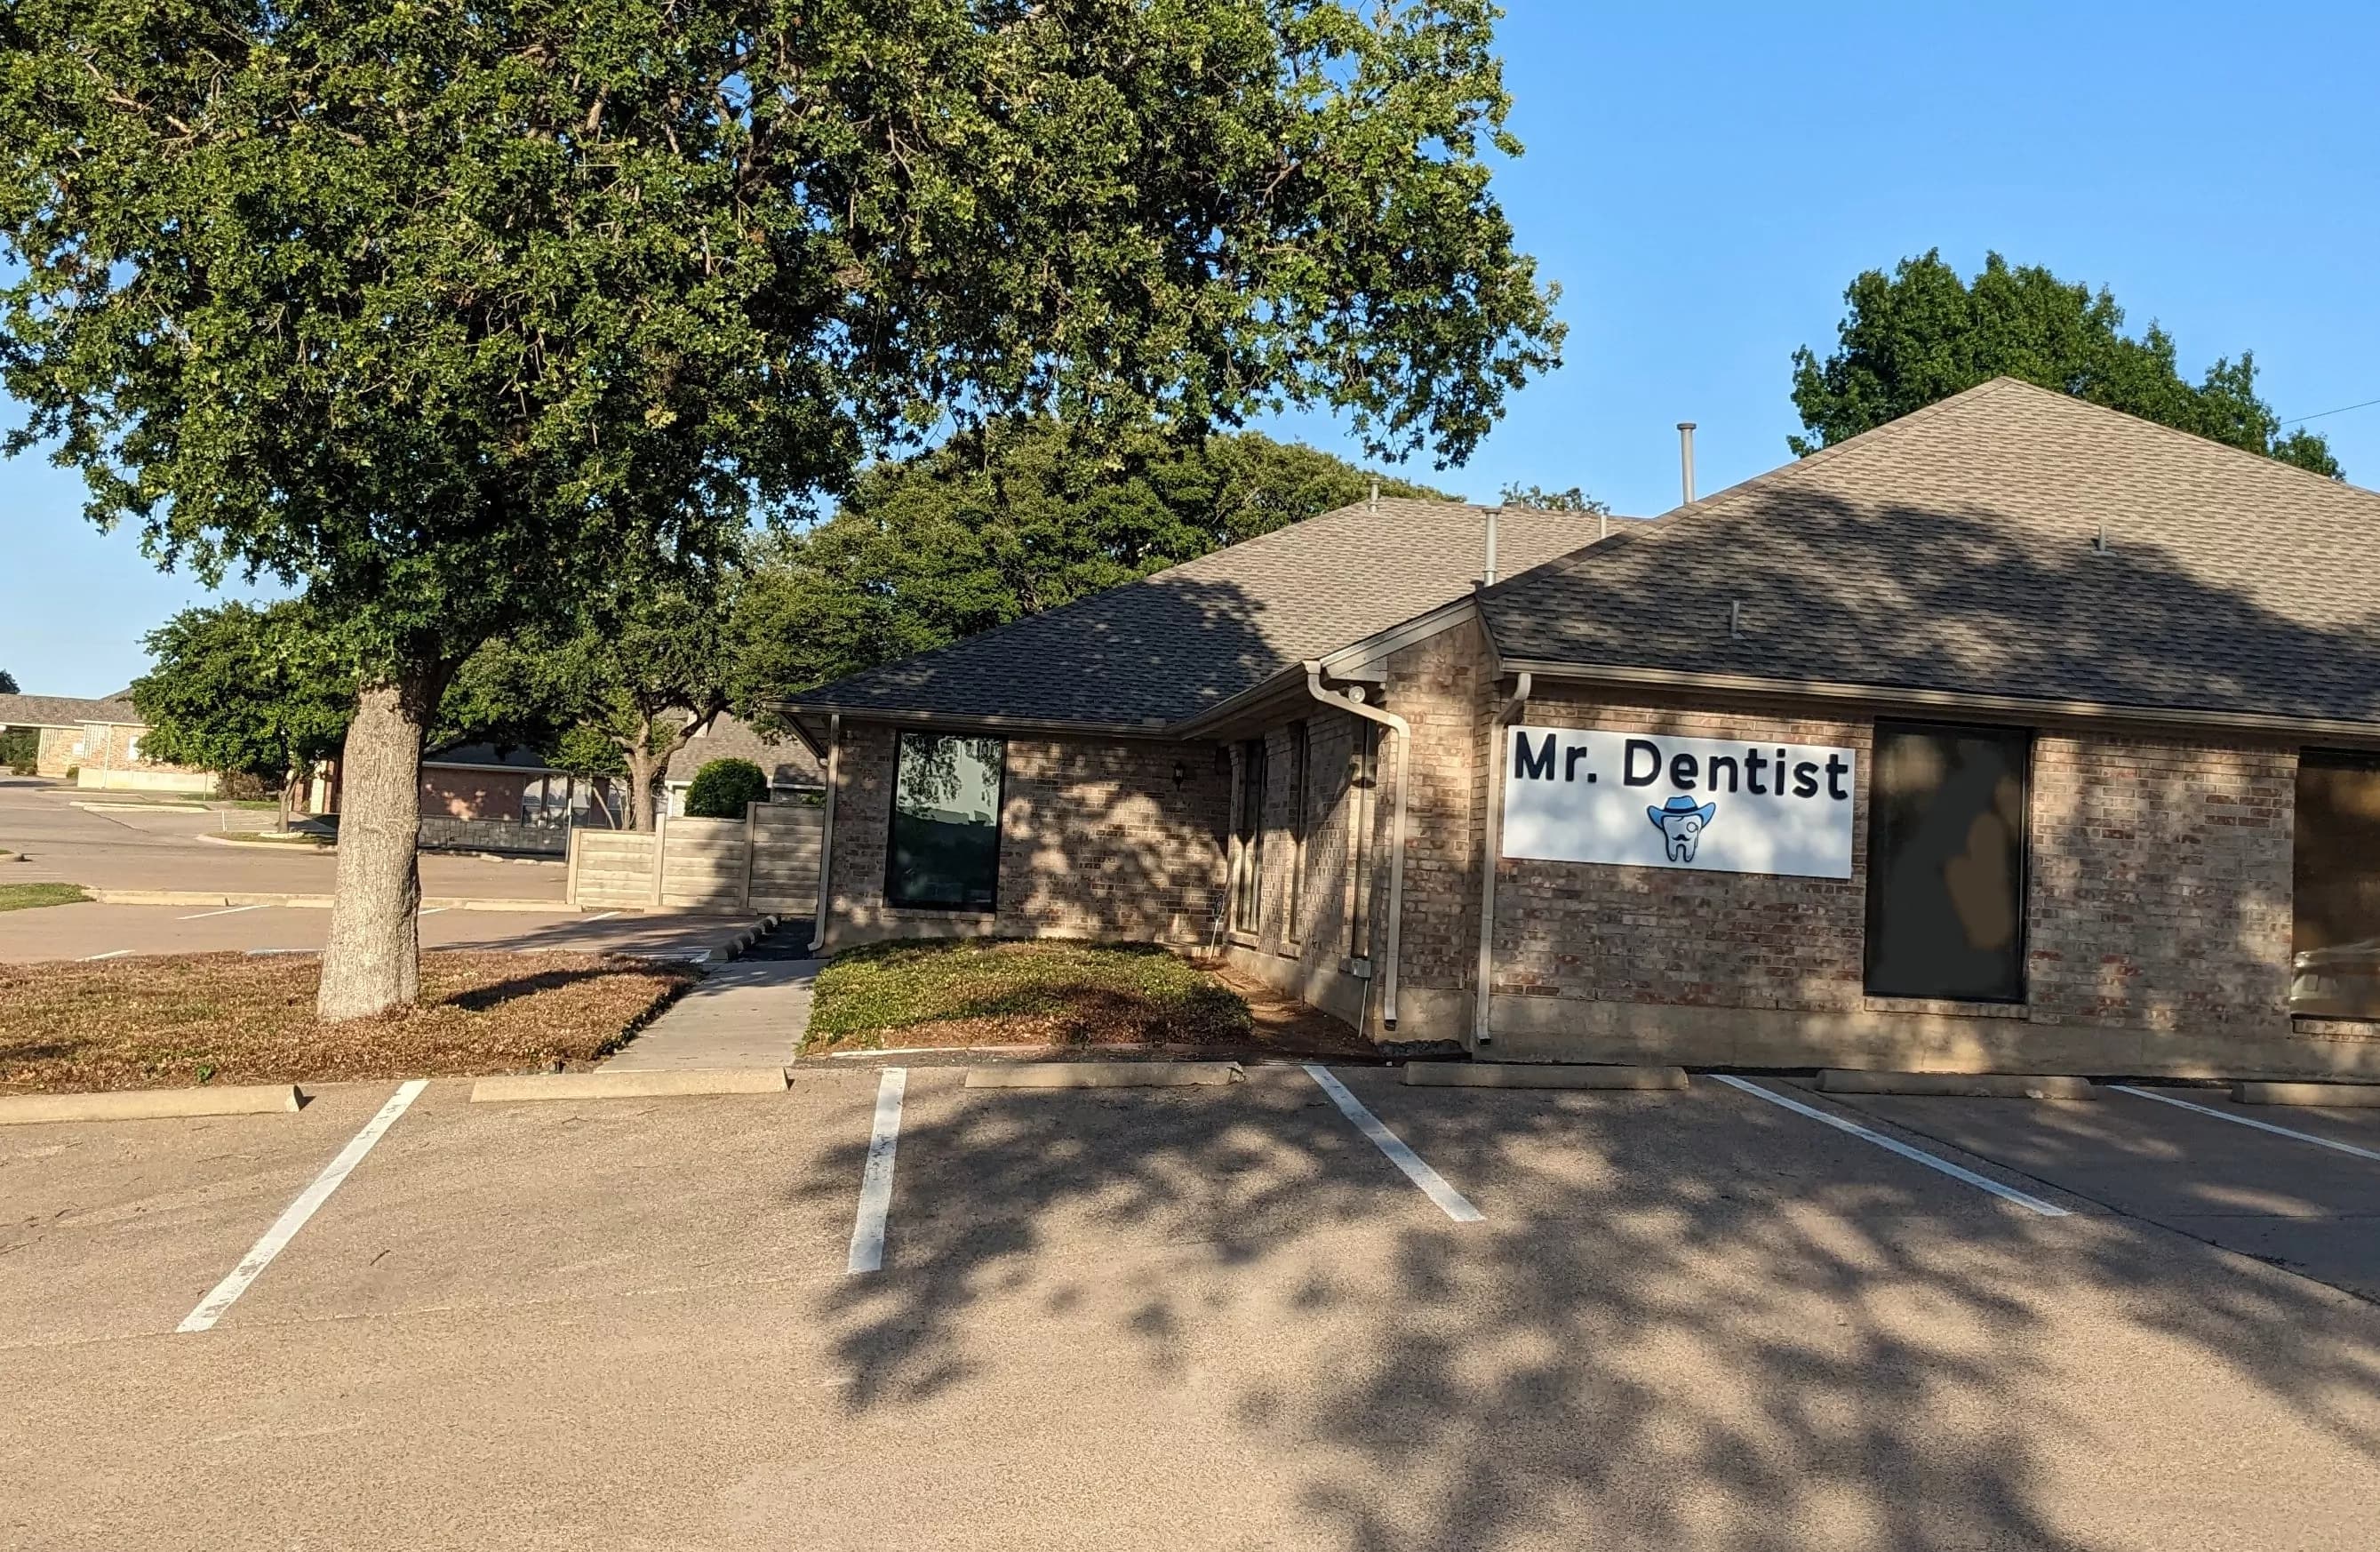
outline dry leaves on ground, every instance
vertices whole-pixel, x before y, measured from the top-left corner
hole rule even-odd
[[[320,966],[314,958],[210,954],[0,966],[0,1093],[69,1092],[178,1086],[481,1074],[585,1066],[614,1048],[695,979],[687,969],[615,956],[442,950],[422,955],[420,1004],[409,1013],[323,1026],[312,1015]]]

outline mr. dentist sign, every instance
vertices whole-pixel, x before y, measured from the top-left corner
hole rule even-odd
[[[1507,729],[1502,855],[1513,858],[1840,878],[1852,874],[1855,751],[1843,748],[1648,736],[1586,729],[1519,727]]]

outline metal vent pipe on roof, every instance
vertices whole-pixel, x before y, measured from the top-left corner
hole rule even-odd
[[[1691,506],[1696,500],[1694,439],[1696,422],[1687,422],[1676,423],[1681,438],[1682,504]]]
[[[1503,507],[1500,504],[1487,508],[1486,517],[1483,585],[1491,587],[1496,584],[1499,575],[1498,549],[1500,519]]]

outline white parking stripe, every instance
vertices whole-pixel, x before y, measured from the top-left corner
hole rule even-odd
[[[2070,1216],[2066,1209],[1992,1179],[1856,1123],[1797,1101],[1743,1079],[1727,1074],[1711,1074],[1718,1082],[1864,1140],[1910,1160],[1965,1182],[2046,1217]]]
[[[2224,1111],[2143,1088],[2121,1084],[2109,1085],[2119,1092],[2152,1100],[2266,1132],[2321,1146],[2380,1163],[2380,1153],[2339,1141]]]
[[[848,1254],[847,1274],[873,1273],[882,1268],[893,1179],[896,1149],[905,1088],[906,1068],[885,1068],[880,1076],[870,1140],[863,1173],[856,1217]]]
[[[414,1080],[402,1083],[395,1094],[267,1230],[233,1271],[176,1327],[178,1333],[207,1332],[303,1227],[427,1086],[427,1080]]]
[[[418,912],[419,916],[423,917],[441,913],[451,909],[447,907],[423,909]]]
[[[79,962],[92,962],[128,956],[134,951],[128,948],[105,952],[83,957]]]
[[[1484,1215],[1390,1130],[1326,1068],[1318,1064],[1304,1064],[1304,1070],[1330,1096],[1343,1115],[1451,1218],[1457,1222],[1482,1222]]]
[[[612,919],[621,915],[622,911],[614,910],[582,918],[582,923],[593,923]]]
[[[240,913],[268,908],[261,904],[251,904],[236,907],[225,908],[181,916],[176,920],[183,921],[204,919],[227,914]]]

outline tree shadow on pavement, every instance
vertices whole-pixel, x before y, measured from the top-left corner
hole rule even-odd
[[[1024,1097],[965,1093],[917,1109],[904,1135],[890,1270],[826,1288],[820,1317],[855,1379],[842,1395],[854,1420],[895,1421],[1012,1377],[998,1342],[1046,1320],[1059,1366],[1087,1317],[1145,1373],[1151,1465],[1167,1458],[1166,1395],[1202,1328],[1256,1329],[1213,1400],[1252,1458],[1292,1463],[1314,1543],[1390,1552],[1528,1546],[1701,1546],[1763,1552],[1835,1546],[1936,1551],[1994,1546],[2164,1546],[2210,1528],[2189,1491],[2131,1506],[2107,1487],[2258,1463],[2298,1477],[2298,1502],[2268,1505],[2271,1529],[2341,1524],[2380,1474],[2380,1310],[2122,1217],[2040,1218],[1745,1097],[1707,1091],[1644,1098],[1418,1091],[1359,1082],[1367,1103],[1488,1213],[1472,1226],[1439,1218],[1300,1075],[1280,1069],[1238,1090]],[[1196,1541],[1229,1541],[1226,1501]]]

